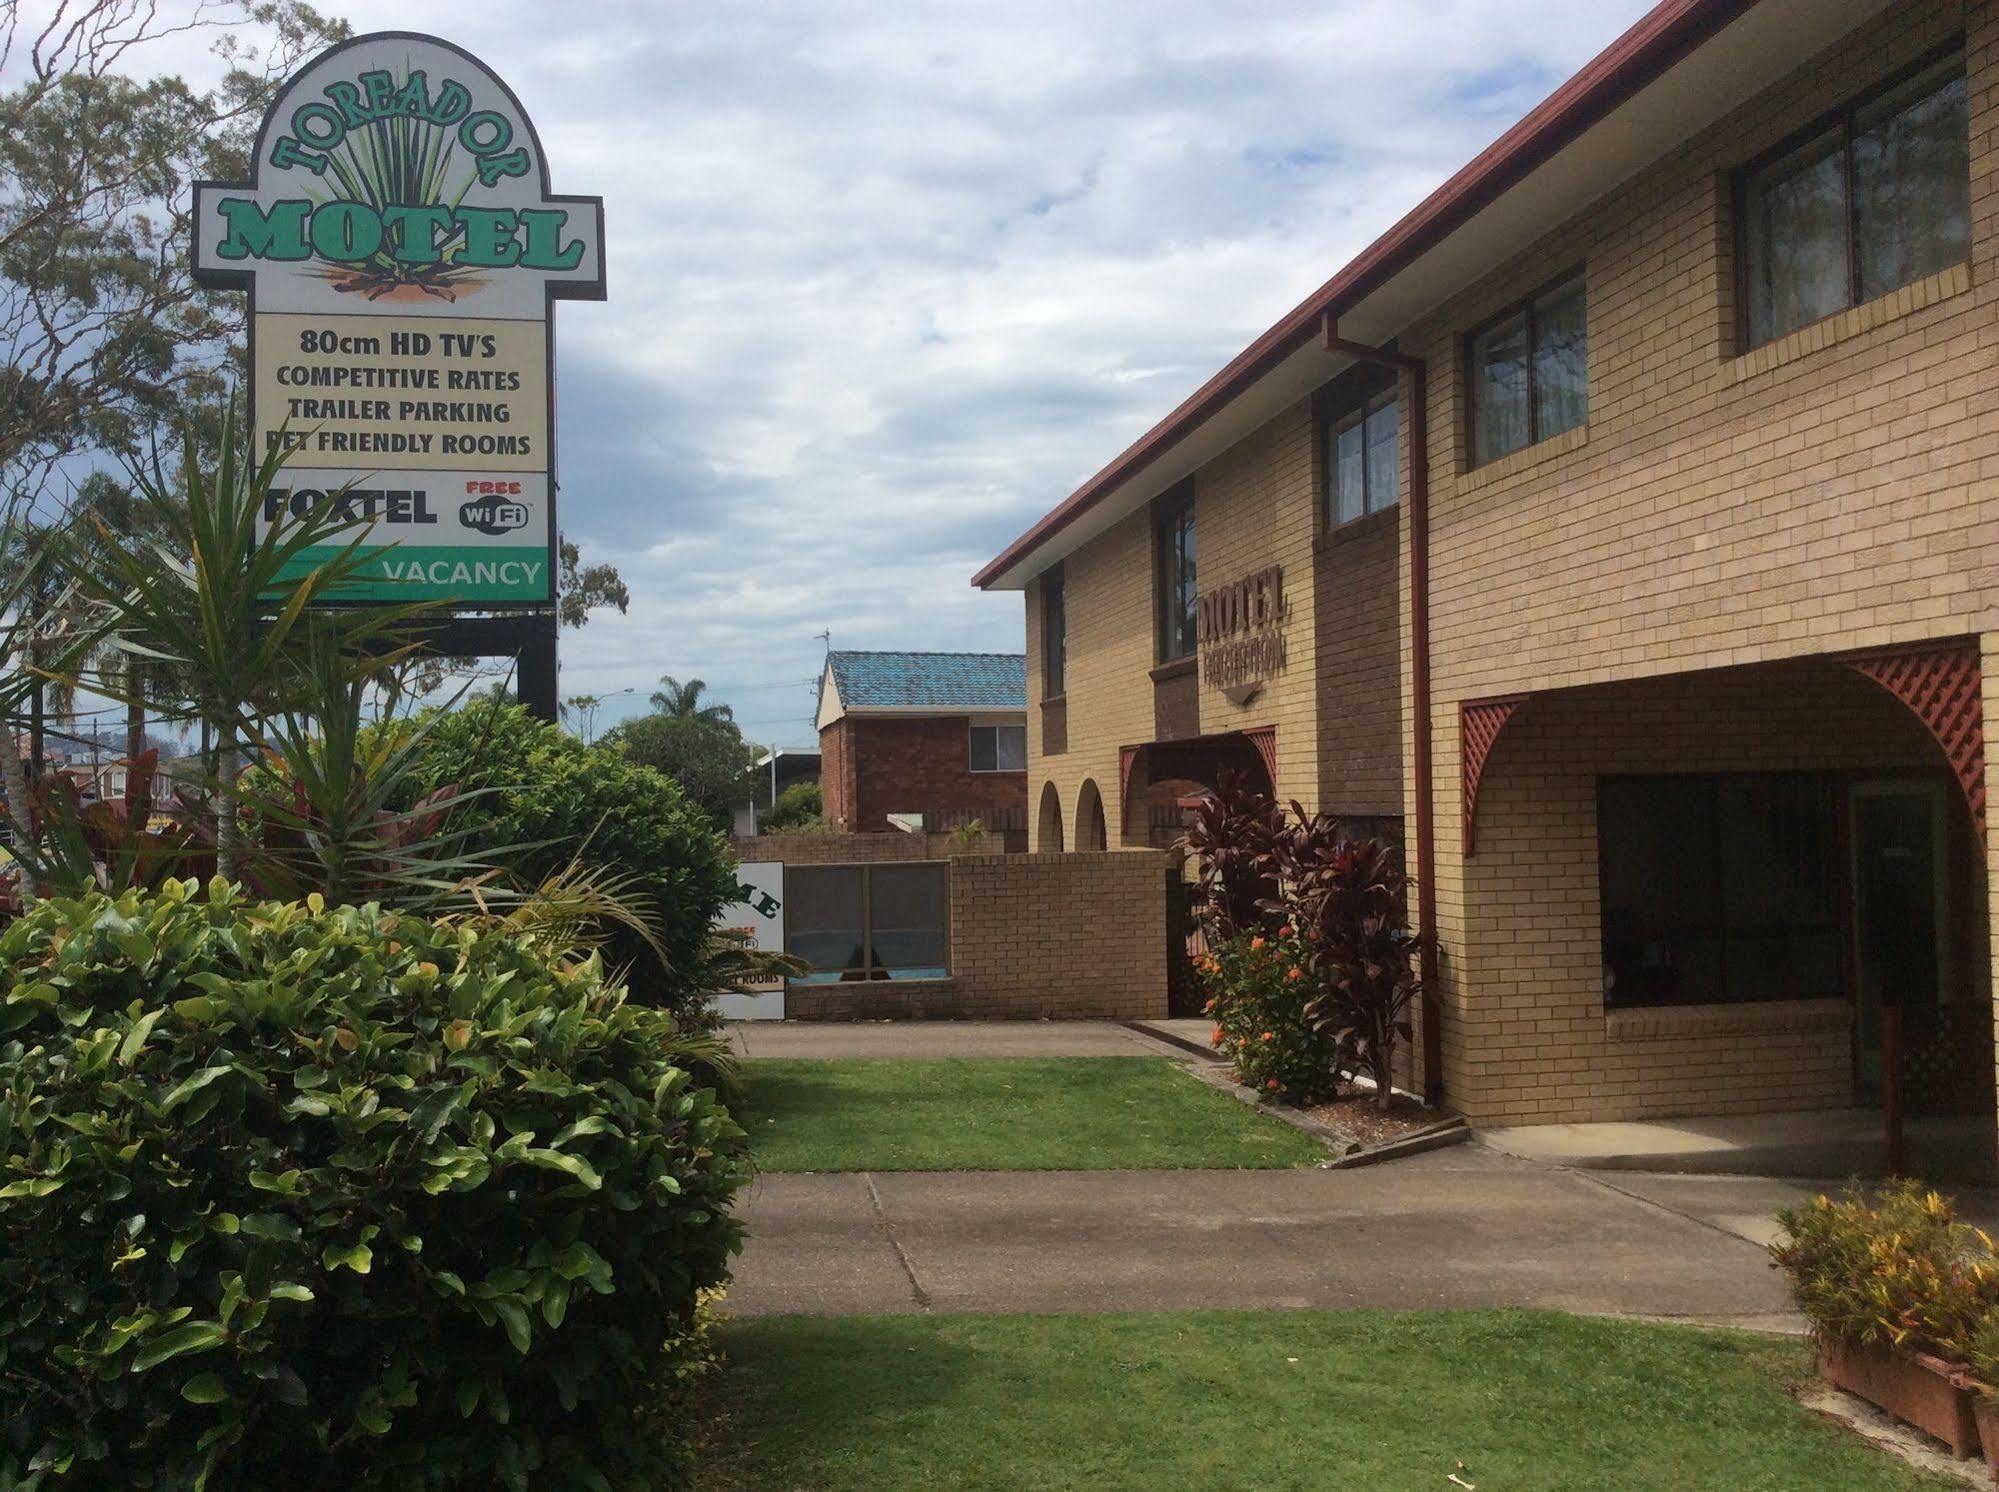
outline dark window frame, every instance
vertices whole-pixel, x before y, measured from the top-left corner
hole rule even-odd
[[[1024,773],[1027,769],[1027,727],[1025,723],[1002,722],[968,723],[967,752],[967,771],[977,775],[990,775],[1014,773]],[[1016,768],[997,765],[1000,759],[998,748],[998,731],[1015,730],[1021,732],[1021,747],[1022,765]],[[977,765],[972,743],[980,731],[994,731],[994,767],[981,767]]]
[[[1155,660],[1161,667],[1195,657],[1198,650],[1197,606],[1198,600],[1198,544],[1194,485],[1190,479],[1168,492],[1155,505],[1152,521],[1153,545]],[[1186,587],[1182,571],[1192,569],[1196,591],[1184,617],[1177,620],[1185,632],[1183,648],[1177,647],[1168,596],[1176,596]],[[1184,525],[1184,531],[1195,539],[1193,564],[1187,566],[1179,535]]]
[[[858,970],[814,970],[814,973],[858,973],[858,982],[885,982],[893,980],[893,972],[875,958],[875,904],[873,892],[873,876],[876,871],[918,868],[931,869],[943,877],[941,936],[944,978],[953,977],[954,953],[950,912],[950,869],[947,861],[912,860],[841,863],[796,866],[793,873],[854,872],[859,882],[861,961]],[[822,984],[849,980],[824,981],[808,979],[786,981],[790,983]],[[790,951],[791,928],[787,928],[786,951]]]
[[[1345,532],[1400,507],[1404,474],[1401,447],[1404,423],[1401,405],[1401,381],[1393,371],[1378,368],[1353,369],[1320,388],[1314,395],[1314,483],[1319,494],[1319,531],[1326,535]],[[1358,517],[1342,520],[1338,514],[1338,465],[1333,447],[1337,434],[1356,419],[1363,427],[1370,414],[1384,407],[1393,407],[1396,413],[1397,468],[1395,490],[1390,499],[1380,508],[1366,508],[1367,444],[1363,433],[1363,511]]]
[[[1063,566],[1059,563],[1043,574],[1041,586],[1042,699],[1061,699],[1066,693],[1066,578]]]
[[[1661,783],[1706,785],[1712,803],[1708,863],[1715,879],[1717,908],[1725,906],[1727,892],[1722,883],[1722,819],[1718,801],[1724,779],[1784,779],[1810,781],[1825,790],[1830,817],[1832,895],[1828,921],[1807,923],[1731,924],[1724,916],[1713,925],[1687,929],[1715,938],[1725,951],[1727,938],[1830,933],[1840,951],[1838,986],[1825,991],[1766,995],[1766,1003],[1851,998],[1850,973],[1846,962],[1851,938],[1848,833],[1844,795],[1848,774],[1827,770],[1795,769],[1729,771],[1599,773],[1596,778],[1597,889],[1600,939],[1606,938],[1604,895],[1609,881],[1609,852],[1602,832],[1604,793],[1607,784]],[[1600,992],[1605,1012],[1702,1007],[1740,1003],[1712,990],[1705,999],[1620,997],[1608,986]],[[1602,962],[1610,963],[1606,947]]]
[[[1536,382],[1536,327],[1535,304],[1575,281],[1582,287],[1585,331],[1584,384],[1585,413],[1582,421],[1568,430],[1585,429],[1588,424],[1588,340],[1589,282],[1586,260],[1543,282],[1475,324],[1462,335],[1460,364],[1464,387],[1462,426],[1466,470],[1473,470],[1527,450],[1552,437],[1541,435]],[[1479,460],[1476,442],[1479,385],[1474,364],[1474,348],[1480,336],[1517,315],[1524,316],[1526,340],[1525,354],[1528,437],[1519,447]]]
[[[1739,356],[1804,331],[1870,302],[1861,299],[1861,261],[1855,243],[1855,127],[1858,116],[1876,102],[1953,55],[1966,53],[1966,36],[1961,33],[1907,63],[1873,85],[1823,113],[1730,172],[1731,249],[1735,260],[1733,277],[1735,350]],[[1759,173],[1836,128],[1840,130],[1845,202],[1846,305],[1759,342],[1752,339],[1748,277],[1751,263],[1747,199],[1751,182]],[[1906,286],[1898,286],[1872,298],[1881,299]]]

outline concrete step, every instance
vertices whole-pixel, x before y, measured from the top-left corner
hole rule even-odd
[[[1696,1117],[1655,1121],[1489,1127],[1477,1131],[1478,1140],[1490,1148],[1525,1159],[1580,1169],[1825,1178],[1885,1172],[1887,1156],[1884,1122],[1878,1110],[1857,1108],[1785,1114]],[[1991,1118],[1921,1118],[1908,1120],[1905,1132],[1910,1170],[1941,1180],[1984,1182],[1994,1178],[1999,1135]]]

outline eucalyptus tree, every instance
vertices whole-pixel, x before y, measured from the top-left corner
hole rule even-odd
[[[164,9],[153,0],[0,0],[0,214],[0,496],[46,508],[53,477],[67,463],[133,456],[151,429],[194,397],[214,397],[242,343],[242,299],[197,288],[188,270],[192,180],[243,176],[257,124],[278,82],[305,56],[348,34],[348,27],[295,0],[197,0]],[[197,37],[208,39],[220,63],[220,81],[200,88],[171,73],[143,74],[150,60]]]

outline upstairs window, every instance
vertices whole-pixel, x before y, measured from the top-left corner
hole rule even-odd
[[[1026,726],[1013,725],[973,726],[970,732],[970,770],[975,773],[998,772],[1024,772],[1027,768]]]
[[[1332,524],[1338,526],[1395,506],[1399,497],[1399,404],[1392,388],[1326,425],[1328,504]]]
[[[1044,699],[1062,696],[1066,689],[1066,597],[1064,572],[1059,565],[1044,575],[1042,582],[1042,678]]]
[[[1579,272],[1506,311],[1467,339],[1467,365],[1473,466],[1585,424],[1588,407],[1586,300],[1584,276]]]
[[[1155,541],[1158,571],[1155,589],[1159,662],[1167,663],[1196,654],[1198,597],[1194,495],[1189,483],[1163,505],[1156,520]]]
[[[1743,174],[1739,189],[1744,349],[1753,348],[1831,314],[1878,298],[1970,257],[1970,203],[1968,110],[1964,55],[1957,49],[1852,106]]]

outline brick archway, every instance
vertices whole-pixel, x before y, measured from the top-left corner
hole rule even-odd
[[[1079,851],[1100,851],[1108,848],[1107,821],[1100,791],[1093,779],[1086,779],[1080,789],[1076,815],[1075,840],[1074,848]]]
[[[1870,680],[1900,702],[1928,732],[1948,761],[1976,830],[1982,839],[1986,828],[1985,750],[1982,709],[1982,665],[1977,638],[1961,638],[1893,646],[1834,655],[1829,660]],[[1504,731],[1530,695],[1510,695],[1463,701],[1459,704],[1462,844],[1466,859],[1475,855],[1479,795],[1491,757]]]
[[[1062,807],[1059,791],[1053,781],[1045,782],[1040,798],[1036,836],[1034,850],[1043,853],[1058,853],[1065,850]]]
[[[1196,793],[1214,790],[1224,769],[1239,773],[1263,794],[1275,797],[1276,729],[1272,725],[1247,730],[1125,747],[1121,754],[1121,813],[1124,842],[1166,847],[1177,837],[1183,800]]]

